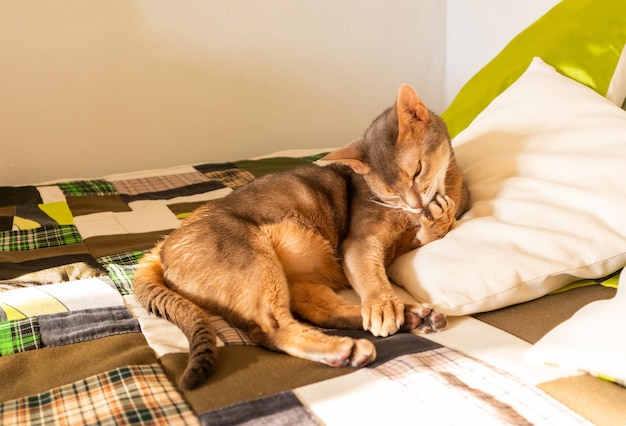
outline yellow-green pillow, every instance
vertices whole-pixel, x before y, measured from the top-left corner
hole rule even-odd
[[[447,124],[452,138],[467,127],[478,114],[496,97],[517,80],[528,67],[534,57],[540,57],[547,63],[553,66],[562,74],[584,84],[606,97],[621,56],[626,56],[626,1],[618,0],[563,0],[517,36],[464,86],[447,109],[442,115]],[[611,100],[621,107],[626,96],[626,70],[622,69],[621,75],[615,75],[620,81],[613,83],[618,89]]]

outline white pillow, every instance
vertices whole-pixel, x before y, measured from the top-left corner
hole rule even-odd
[[[523,75],[487,107],[453,142],[458,163],[464,172],[472,198],[471,208],[447,236],[399,258],[389,269],[389,276],[419,300],[434,303],[452,315],[462,315],[491,310],[537,298],[580,278],[598,278],[617,270],[626,264],[626,112],[587,87],[560,74],[536,57]]]

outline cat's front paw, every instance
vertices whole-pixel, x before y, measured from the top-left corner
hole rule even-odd
[[[400,328],[404,322],[404,305],[395,295],[383,299],[379,298],[372,303],[364,303],[362,307],[363,329],[370,331],[372,335],[379,337],[385,337],[396,333]]]
[[[450,222],[454,220],[455,206],[455,202],[447,195],[438,193],[428,205],[423,214],[428,221],[435,222],[439,221]]]
[[[446,195],[441,194],[437,194],[424,210],[421,217],[421,228],[418,233],[418,237],[422,245],[441,238],[447,234],[455,222],[455,216],[456,208],[455,203],[451,198]]]
[[[446,315],[427,304],[419,304],[417,305],[406,305],[405,310],[405,321],[402,328],[405,331],[415,331],[423,333],[430,333],[443,330],[447,325]]]

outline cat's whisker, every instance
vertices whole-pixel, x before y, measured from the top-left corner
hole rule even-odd
[[[423,209],[421,208],[413,208],[406,206],[400,206],[394,205],[377,200],[373,198],[370,198],[369,201],[370,201],[390,209],[400,210],[410,212],[415,214],[419,214],[422,213]]]

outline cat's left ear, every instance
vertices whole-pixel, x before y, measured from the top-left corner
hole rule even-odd
[[[397,114],[399,126],[399,133],[398,140],[404,140],[405,135],[412,130],[420,122],[427,123],[429,120],[429,113],[427,108],[422,102],[412,87],[406,84],[404,84],[399,88],[395,108]]]
[[[340,163],[346,165],[359,174],[368,174],[371,170],[370,166],[363,162],[364,155],[362,147],[363,140],[357,140],[328,154],[324,157],[320,159],[320,161],[327,162]]]

